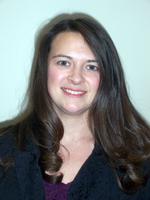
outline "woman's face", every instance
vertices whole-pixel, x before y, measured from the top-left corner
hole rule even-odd
[[[62,32],[56,36],[52,43],[51,48],[48,59],[48,92],[52,99],[54,108],[58,114],[76,115],[80,115],[88,112],[90,107],[99,87],[100,79],[99,67],[95,57],[88,45],[81,34],[77,32]]]

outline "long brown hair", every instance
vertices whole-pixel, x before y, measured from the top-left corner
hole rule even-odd
[[[52,183],[62,180],[57,174],[62,164],[62,160],[58,154],[61,139],[63,136],[63,126],[54,109],[53,109],[51,97],[49,96],[47,86],[47,61],[48,55],[51,50],[51,45],[56,35],[62,32],[67,31],[79,32],[84,38],[90,47],[99,63],[100,69],[101,81],[98,92],[94,100],[89,113],[89,124],[97,145],[100,145],[103,149],[108,159],[115,172],[119,186],[125,191],[134,190],[145,183],[146,178],[141,172],[141,164],[150,157],[150,128],[149,126],[133,106],[128,96],[122,66],[116,49],[112,40],[107,32],[102,25],[90,16],[82,13],[75,13],[71,14],[63,14],[54,18],[43,27],[39,33],[36,41],[34,58],[33,60],[31,76],[27,96],[27,101],[25,109],[15,120],[15,123],[10,122],[17,127],[17,143],[21,149],[23,147],[25,138],[27,133],[32,136],[34,142],[39,146],[41,154],[40,159],[40,165],[44,175],[46,170],[53,174],[49,179]],[[123,171],[122,176],[119,175],[118,171]]]

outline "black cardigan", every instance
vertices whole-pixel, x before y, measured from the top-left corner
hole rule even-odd
[[[12,133],[9,132],[0,137],[0,159],[5,159],[13,157],[15,163],[6,172],[1,165],[0,170],[0,200],[45,200],[44,194],[43,181],[40,168],[38,164],[39,156],[39,151],[36,145],[31,142],[27,144],[25,151],[18,151],[15,145],[15,140]],[[150,179],[147,184],[147,185],[134,194],[126,194],[120,190],[116,182],[116,178],[103,153],[96,147],[85,163],[84,163],[71,185],[68,194],[68,200],[150,200]]]

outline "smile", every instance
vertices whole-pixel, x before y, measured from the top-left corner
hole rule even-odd
[[[65,94],[76,96],[81,96],[85,94],[86,92],[87,91],[75,90],[68,88],[62,88],[62,90],[63,90]]]

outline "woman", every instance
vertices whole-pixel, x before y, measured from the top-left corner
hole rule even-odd
[[[28,98],[25,110],[18,116],[14,119],[2,124],[0,140],[0,175],[1,179],[0,184],[0,189],[1,199],[10,200],[8,199],[27,200],[57,199],[80,200],[86,199],[91,200],[108,199],[114,200],[118,199],[125,200],[146,200],[150,199],[149,163],[150,153],[150,128],[133,106],[128,97],[121,63],[115,47],[110,37],[104,28],[94,19],[90,16],[80,13],[63,14],[56,17],[47,24],[41,31],[37,40],[31,75],[31,79],[27,95]]]

